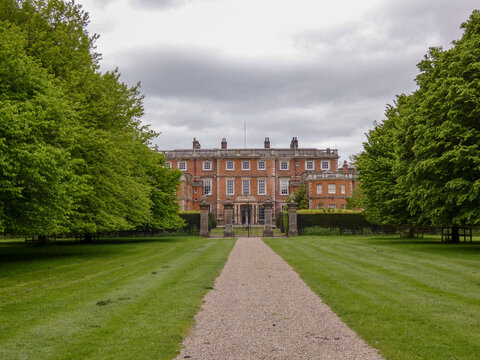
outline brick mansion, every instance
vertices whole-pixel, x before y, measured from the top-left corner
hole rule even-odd
[[[219,224],[223,224],[223,204],[230,200],[234,205],[234,224],[264,224],[264,205],[268,195],[273,203],[273,217],[286,206],[288,196],[301,184],[305,184],[309,201],[309,208],[314,209],[328,208],[335,209],[342,209],[346,207],[347,201],[356,185],[356,171],[345,162],[342,167],[338,168],[338,150],[334,149],[299,148],[297,137],[291,139],[290,148],[270,148],[270,138],[265,138],[263,148],[239,149],[228,149],[226,138],[222,139],[220,149],[202,149],[198,140],[193,139],[193,149],[185,149],[164,151],[167,166],[178,169],[183,172],[178,196],[181,210],[198,210],[204,196]]]

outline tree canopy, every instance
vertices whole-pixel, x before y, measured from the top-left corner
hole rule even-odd
[[[175,228],[182,224],[175,195],[180,176],[179,172],[164,167],[163,156],[150,149],[151,141],[156,135],[140,122],[144,107],[138,85],[130,87],[122,83],[117,69],[104,73],[100,72],[98,63],[100,56],[95,50],[96,35],[90,36],[87,30],[88,16],[74,1],[48,0],[4,0],[0,4],[0,227],[4,232],[45,236],[67,232],[86,233],[124,230],[147,226],[158,229]]]
[[[369,131],[363,152],[357,156],[356,163],[362,185],[362,200],[368,220],[378,223],[449,226],[480,225],[480,12],[476,9],[462,26],[464,31],[461,39],[453,42],[453,47],[445,51],[441,48],[431,48],[422,61],[417,65],[420,72],[416,79],[419,89],[409,95],[398,95],[394,105],[387,107],[386,118]]]

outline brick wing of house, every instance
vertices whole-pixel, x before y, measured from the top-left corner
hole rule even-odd
[[[345,207],[356,183],[355,169],[345,162],[342,168],[338,169],[338,150],[334,149],[299,148],[297,138],[293,136],[289,148],[270,148],[270,139],[265,137],[264,148],[238,149],[228,149],[226,138],[222,139],[221,149],[202,149],[198,140],[194,138],[192,149],[186,149],[163,151],[166,158],[166,166],[177,168],[183,173],[178,194],[181,210],[199,210],[199,205],[204,197],[210,205],[210,211],[214,213],[219,224],[223,224],[223,204],[230,200],[234,205],[234,224],[264,224],[264,204],[269,196],[274,205],[273,210],[273,217],[286,206],[288,196],[302,183],[306,185],[310,209],[329,208],[340,209]]]

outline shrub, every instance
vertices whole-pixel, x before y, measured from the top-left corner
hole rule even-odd
[[[347,212],[343,213],[333,212],[326,212],[315,210],[303,210],[298,212],[297,225],[299,233],[303,233],[303,230],[307,228],[317,227],[324,228],[363,228],[373,226],[364,217],[360,212]]]
[[[190,233],[194,233],[198,234],[200,227],[200,211],[180,211],[179,216],[185,220],[186,225],[181,230]],[[214,213],[208,213],[208,226],[209,230],[213,229],[217,227],[217,224]]]

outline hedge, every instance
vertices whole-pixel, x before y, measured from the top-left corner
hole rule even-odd
[[[182,230],[189,232],[198,232],[200,228],[200,211],[180,211],[179,216],[184,219],[186,224]],[[209,213],[209,220],[208,225],[210,230],[217,227],[216,219],[213,213]]]
[[[302,233],[304,229],[312,227],[331,228],[338,228],[342,229],[349,228],[370,228],[374,226],[366,220],[362,214],[358,212],[323,212],[322,210],[318,211],[309,211],[302,210],[297,212],[297,228],[299,233]],[[276,226],[281,229],[282,232],[285,232],[283,221],[283,213],[279,213],[276,220]]]

